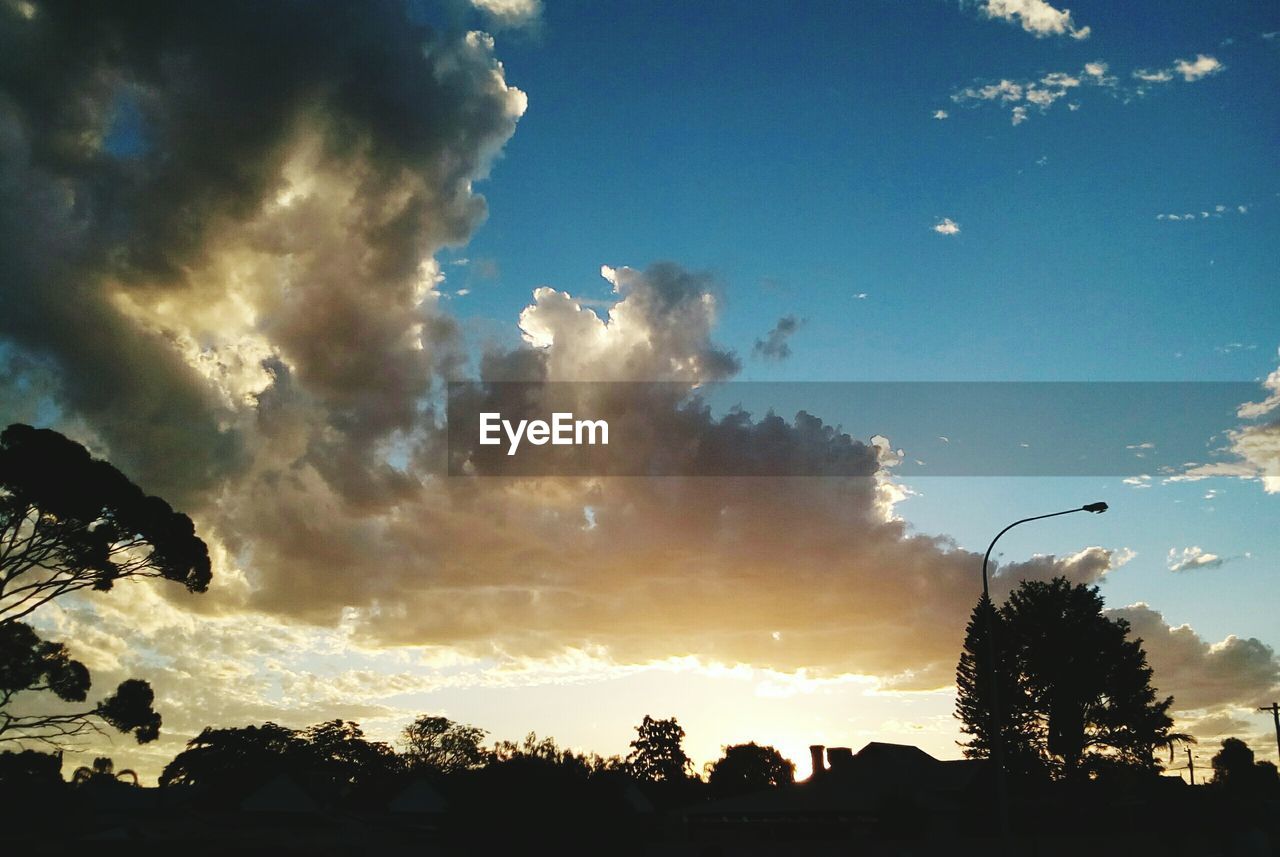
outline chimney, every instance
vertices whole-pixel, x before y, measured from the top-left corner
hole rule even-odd
[[[809,749],[810,750],[812,765],[812,772],[811,781],[821,778],[826,771],[825,762],[825,745],[811,745]]]
[[[827,749],[827,758],[830,764],[830,770],[835,771],[839,770],[841,771],[845,770],[853,764],[853,756],[851,748],[847,747],[832,747]]]

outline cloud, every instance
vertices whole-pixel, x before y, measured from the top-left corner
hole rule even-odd
[[[1113,79],[1105,77],[1105,64],[1089,63],[1081,74],[1054,72],[1032,80],[1020,80],[1002,79],[997,82],[970,86],[951,94],[951,100],[958,104],[998,103],[1010,107],[1012,125],[1020,125],[1028,119],[1029,110],[1033,108],[1042,113],[1047,111],[1054,103],[1082,85],[1099,86]],[[1096,75],[1087,71],[1091,66],[1100,72]]]
[[[959,224],[949,218],[943,218],[931,228],[936,232],[943,235],[953,235],[957,234],[961,231]]]
[[[943,120],[947,119],[949,115],[946,110],[938,109],[932,114],[932,118],[936,120]]]
[[[1270,417],[1280,406],[1280,369],[1276,369],[1261,383],[1267,395],[1260,401],[1242,403],[1237,409],[1237,417],[1250,421],[1225,432],[1226,446],[1217,452],[1228,460],[1205,463],[1190,463],[1180,472],[1166,477],[1165,482],[1195,481],[1213,477],[1232,477],[1259,481],[1266,493],[1280,493],[1280,418]]]
[[[753,354],[759,357],[775,360],[783,360],[790,356],[791,352],[789,340],[805,323],[805,319],[800,319],[793,315],[787,315],[780,318],[773,328],[769,331],[763,339],[757,339],[753,348]]]
[[[1054,104],[1070,95],[1091,91],[1101,91],[1126,101],[1145,94],[1156,84],[1168,83],[1180,75],[1186,82],[1194,82],[1222,71],[1225,67],[1215,58],[1199,53],[1194,61],[1177,60],[1168,68],[1135,70],[1129,75],[1136,84],[1123,85],[1118,77],[1109,73],[1109,64],[1099,59],[1085,63],[1078,72],[1052,72],[1033,79],[1019,79],[1003,78],[997,81],[977,81],[952,93],[951,100],[958,105],[976,107],[985,104],[996,104],[1009,109],[1013,126],[1020,125],[1030,118],[1032,110],[1046,114]],[[1076,111],[1080,106],[1079,101],[1067,101],[1069,111]]]
[[[1184,548],[1180,553],[1177,549],[1170,549],[1168,556],[1168,569],[1174,573],[1190,570],[1219,568],[1230,558],[1224,558],[1204,550],[1198,546]]]
[[[1220,73],[1225,67],[1220,61],[1210,55],[1198,54],[1195,60],[1180,59],[1175,62],[1174,69],[1177,73],[1182,75],[1185,81],[1192,82],[1200,80],[1206,77]]]
[[[1280,688],[1280,662],[1271,648],[1255,638],[1244,639],[1231,635],[1216,643],[1207,642],[1188,625],[1170,626],[1159,612],[1142,603],[1108,611],[1108,616],[1129,621],[1132,636],[1140,638],[1154,672],[1153,681],[1161,695],[1174,695],[1174,711],[1214,710],[1232,706],[1253,708],[1259,699],[1270,699]]]
[[[541,0],[470,0],[471,4],[486,15],[492,28],[519,28],[535,26],[540,23],[543,6]]]
[[[1072,39],[1086,39],[1090,34],[1089,26],[1077,27],[1073,20],[1069,9],[1057,9],[1044,0],[987,0],[982,9],[988,18],[997,18],[1010,22],[1018,21],[1024,31],[1031,33],[1038,38],[1050,36],[1070,35]]]
[[[328,463],[331,478],[375,494],[400,480],[377,461],[379,449],[393,434],[414,432],[434,368],[453,359],[454,324],[434,309],[439,270],[428,253],[464,240],[484,217],[484,199],[472,191],[525,109],[524,94],[507,85],[486,34],[437,32],[408,20],[403,6],[385,2],[308,17],[282,3],[199,10],[166,8],[139,15],[105,4],[74,20],[46,9],[34,23],[5,20],[27,59],[1,73],[0,89],[11,107],[0,121],[1,236],[7,253],[0,288],[0,336],[60,370],[54,402],[64,413],[86,421],[118,461],[147,487],[191,506],[232,474],[252,466],[261,414],[250,405],[261,396],[273,405],[277,433],[285,410],[315,430],[298,453]],[[104,144],[121,99],[136,103],[148,147],[164,156],[118,155]],[[351,47],[377,43],[376,53]]]
[[[1179,74],[1185,82],[1195,82],[1219,73],[1225,69],[1225,65],[1213,56],[1198,53],[1194,60],[1178,59],[1169,67],[1157,69],[1138,69],[1132,72],[1132,77],[1146,84],[1162,84],[1172,82]],[[1144,94],[1145,88],[1140,87],[1137,94]]]

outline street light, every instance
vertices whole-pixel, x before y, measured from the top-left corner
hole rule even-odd
[[[1009,815],[1007,787],[1003,756],[1004,752],[996,661],[995,634],[995,607],[989,596],[988,564],[991,553],[999,539],[1012,528],[1024,523],[1083,511],[1098,514],[1107,511],[1108,505],[1104,502],[1094,502],[1077,508],[1021,519],[1010,524],[1000,531],[991,542],[984,556],[982,569],[983,595],[988,610],[987,621],[988,676],[991,697],[990,730],[992,743],[991,756],[995,768],[998,823],[1001,836],[1007,837],[1009,830]]]

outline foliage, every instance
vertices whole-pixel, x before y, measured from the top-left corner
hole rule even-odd
[[[1243,741],[1230,736],[1221,742],[1221,749],[1210,759],[1214,774],[1211,783],[1214,787],[1236,794],[1251,793],[1280,793],[1280,777],[1274,764],[1267,761],[1255,761],[1254,751]]]
[[[90,708],[65,710],[43,714],[15,714],[8,710],[15,697],[21,692],[49,692],[65,703],[85,702],[90,686],[89,672],[80,662],[71,659],[64,644],[43,641],[31,627],[21,621],[0,622],[0,741],[32,740],[54,745],[86,732],[100,731],[96,721],[100,719],[121,732],[134,734],[139,744],[158,738],[161,716],[153,710],[154,693],[146,682],[135,679],[123,681],[114,693]]]
[[[487,733],[478,727],[457,723],[445,717],[433,715],[421,715],[403,730],[401,735],[405,755],[411,768],[442,773],[450,773],[482,766],[489,756],[481,745]]]
[[[794,780],[795,764],[784,758],[773,746],[764,746],[751,742],[724,747],[724,754],[720,760],[707,766],[708,780],[712,795],[717,798],[749,793],[772,787],[778,787],[792,784]]]
[[[957,692],[956,715],[961,722],[961,731],[972,737],[962,745],[967,758],[988,758],[991,738],[990,650],[987,638],[988,630],[994,623],[1001,713],[1001,728],[1006,768],[1018,777],[1038,777],[1045,773],[1044,763],[1035,745],[1033,713],[1025,689],[1018,680],[1016,672],[1008,668],[1008,634],[1003,617],[987,597],[983,596],[973,610],[966,632],[964,646],[957,669]]]
[[[127,768],[116,772],[112,758],[106,757],[96,757],[91,766],[82,766],[76,769],[72,778],[72,784],[76,786],[114,784],[126,781],[137,787],[139,783],[138,777],[135,771]]]
[[[637,737],[630,744],[632,749],[626,760],[629,772],[638,780],[659,783],[666,783],[682,781],[692,776],[693,764],[683,749],[684,732],[675,719],[656,719],[646,715],[640,725],[636,727]]]
[[[30,750],[0,752],[0,790],[10,794],[15,794],[22,790],[57,788],[63,785],[61,773],[62,758],[60,753],[47,753]]]
[[[1013,773],[1045,773],[1058,778],[1070,779],[1118,766],[1154,773],[1161,769],[1153,751],[1185,737],[1170,732],[1172,696],[1158,701],[1150,682],[1152,675],[1139,639],[1128,640],[1128,622],[1106,618],[1098,588],[1072,584],[1063,577],[1047,581],[1024,581],[1011,595],[995,619],[998,674],[1006,764]],[[989,606],[980,601],[972,617],[957,672],[957,715],[970,739],[965,745],[969,757],[986,757],[990,751],[986,626]]]
[[[162,717],[153,709],[154,693],[148,683],[132,678],[121,683],[114,693],[86,710],[62,706],[50,713],[13,714],[11,704],[19,694],[49,692],[63,703],[84,702],[91,686],[89,671],[60,643],[44,641],[22,619],[57,597],[82,590],[110,590],[117,579],[152,576],[178,582],[192,592],[205,592],[211,577],[209,556],[190,519],[156,497],[149,497],[109,463],[92,458],[84,447],[53,431],[14,423],[0,434],[0,741],[36,741],[57,746],[106,724],[145,743],[158,737]]]
[[[337,793],[366,786],[400,773],[404,767],[403,760],[385,743],[368,741],[359,726],[352,721],[332,720],[297,731],[274,723],[217,729],[207,728],[187,744],[187,749],[177,755],[165,768],[160,777],[161,786],[185,786],[203,789],[217,801],[240,798],[249,790],[279,774],[289,775],[304,785]]]
[[[178,582],[194,593],[206,591],[211,575],[208,552],[188,516],[174,511],[164,500],[147,495],[110,464],[91,457],[84,447],[51,430],[15,424],[0,432],[0,622],[20,619],[56,597],[82,589],[110,590],[116,580],[132,577],[158,577]]]

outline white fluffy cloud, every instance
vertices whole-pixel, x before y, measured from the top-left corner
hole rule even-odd
[[[943,218],[930,228],[937,233],[944,235],[955,235],[961,233],[960,225],[950,218]]]
[[[1190,82],[1197,81],[1209,76],[1219,73],[1224,69],[1224,65],[1214,57],[1199,53],[1194,60],[1178,59],[1174,65],[1174,69],[1177,73],[1182,75],[1185,81]]]
[[[1073,39],[1085,39],[1091,34],[1088,26],[1078,27],[1073,19],[1069,9],[1057,9],[1044,0],[987,0],[982,10],[990,18],[1019,23],[1024,31],[1031,33],[1037,37],[1069,35]]]
[[[1175,573],[1188,570],[1217,568],[1223,565],[1227,560],[1198,546],[1190,546],[1179,551],[1175,549],[1170,549],[1167,560],[1169,570]]]
[[[537,24],[540,20],[543,7],[542,0],[470,0],[472,5],[484,13],[489,18],[491,26],[510,28],[528,27]]]

